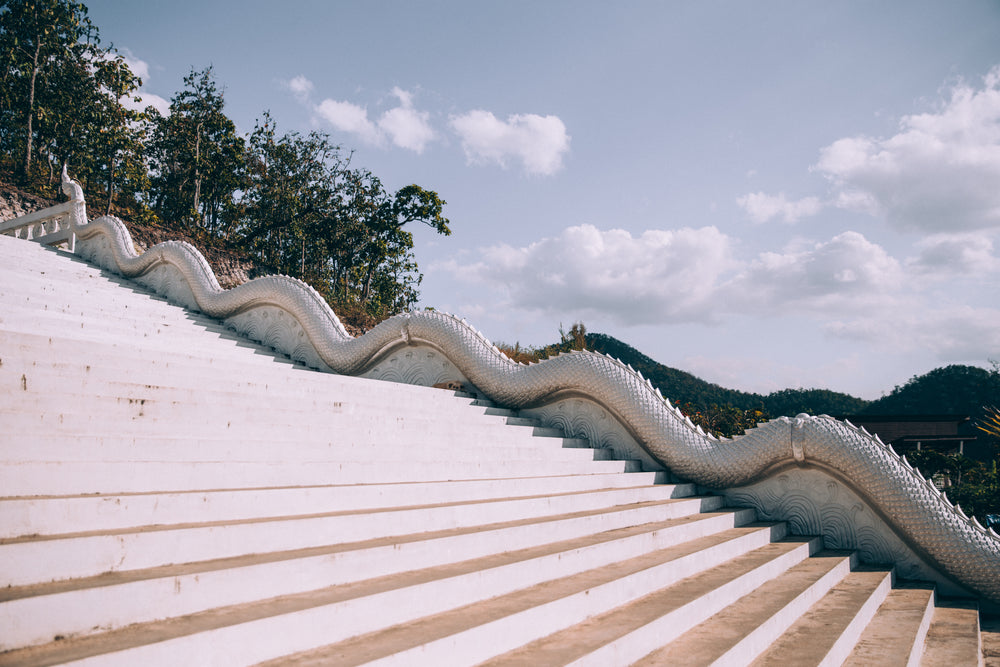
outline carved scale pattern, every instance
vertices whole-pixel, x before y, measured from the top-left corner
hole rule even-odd
[[[943,578],[931,568],[891,530],[873,509],[846,485],[828,473],[819,469],[794,467],[787,469],[748,486],[726,489],[722,493],[732,505],[754,507],[762,520],[786,520],[793,535],[822,535],[827,548],[856,550],[862,561],[872,564],[894,565],[899,576],[908,579],[936,580],[944,594],[961,594],[953,582]]]
[[[286,276],[269,276],[223,291],[206,261],[194,247],[182,242],[163,242],[137,256],[127,229],[119,220],[105,216],[79,229],[77,253],[104,267],[145,283],[181,304],[226,321],[244,333],[321,369],[358,376],[383,365],[403,348],[417,346],[439,351],[477,389],[497,403],[514,408],[533,408],[576,397],[583,397],[615,418],[650,457],[678,475],[708,488],[725,489],[751,484],[791,466],[804,465],[827,470],[846,483],[877,512],[896,535],[940,573],[994,602],[1000,602],[1000,537],[971,520],[897,454],[867,432],[827,417],[781,418],[762,425],[733,440],[718,440],[693,425],[638,373],[616,359],[591,353],[571,353],[528,366],[511,361],[478,331],[451,315],[430,311],[394,316],[356,339],[349,336],[335,314],[310,286]],[[263,321],[284,318],[288,326],[267,327]],[[435,382],[439,377],[410,375],[409,381]],[[892,553],[892,547],[871,546],[874,554]],[[848,522],[852,518],[831,516],[818,522]]]

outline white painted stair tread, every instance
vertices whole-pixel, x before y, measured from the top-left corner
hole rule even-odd
[[[570,567],[573,562],[594,563],[594,558],[625,557],[670,544],[718,535],[719,543],[765,543],[776,530],[758,525],[734,528],[753,516],[744,511],[723,511],[629,526],[552,541],[563,535],[557,529],[529,534],[530,522],[520,521],[383,538],[290,551],[248,555],[225,559],[106,574],[37,585],[0,589],[0,626],[9,629],[2,643],[7,646],[43,643],[57,635],[70,636],[89,633],[95,624],[104,629],[176,615],[334,585],[492,554],[498,543],[527,552],[535,549],[535,567]],[[558,563],[545,562],[544,554],[554,554]]]
[[[759,655],[796,620],[849,572],[852,564],[848,553],[828,551],[816,555],[794,566],[781,576],[769,581],[692,629],[668,645],[650,654],[635,664],[645,667],[664,665],[743,665]]]
[[[290,656],[286,664],[316,665],[321,664],[355,665],[377,660],[386,664],[474,664],[502,654],[526,643],[625,605],[650,610],[656,618],[663,618],[671,611],[679,618],[699,607],[703,596],[711,597],[717,588],[762,576],[769,566],[786,569],[790,560],[800,560],[808,556],[808,544],[802,540],[790,539],[769,544],[731,559],[710,560],[691,550],[691,545],[681,545],[670,550],[557,580],[547,584],[360,637],[301,656]],[[646,586],[628,591],[618,581],[636,573],[644,573]],[[688,558],[687,567],[666,567],[670,561]],[[618,589],[605,600],[601,600],[601,588]],[[549,664],[543,661],[516,661],[511,664]],[[590,629],[600,632],[609,626],[595,623]],[[601,664],[627,664],[614,661]]]
[[[933,586],[922,582],[904,582],[897,585],[888,595],[863,633],[853,651],[844,664],[851,667],[864,667],[872,665],[897,666],[903,667],[919,664],[924,648],[926,635],[935,609]]]
[[[953,667],[979,664],[982,660],[978,606],[975,602],[955,600],[938,601],[928,630],[921,665],[925,667]]]
[[[861,634],[891,589],[892,573],[888,570],[866,566],[861,566],[850,573],[802,616],[758,658],[752,664],[756,666],[773,665],[840,665],[847,658]]]
[[[499,497],[514,497],[605,490],[615,488],[642,488],[654,484],[655,473],[613,474],[441,482],[269,487],[271,488],[201,490],[184,492],[0,498],[0,539],[81,531],[113,530],[146,525],[196,522],[210,516],[220,520],[235,520],[294,514],[293,508],[309,508],[313,511],[351,511],[402,505],[418,497],[426,504],[483,500]],[[685,497],[695,494],[692,485],[663,485],[663,497]]]

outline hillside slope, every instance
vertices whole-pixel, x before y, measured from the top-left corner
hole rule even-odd
[[[850,414],[862,411],[869,402],[849,395],[822,389],[787,389],[764,395],[728,389],[701,379],[689,373],[668,367],[650,358],[622,341],[605,334],[587,334],[586,340],[589,349],[609,355],[629,364],[652,382],[665,396],[678,405],[691,404],[700,409],[706,409],[712,406],[731,406],[740,410],[761,410],[771,417],[784,416],[793,416],[800,413],[816,414]]]

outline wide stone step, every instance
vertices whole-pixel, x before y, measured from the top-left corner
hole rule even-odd
[[[753,517],[748,513],[719,512],[631,526],[561,540],[526,542],[520,548],[515,525],[498,524],[473,530],[456,529],[296,551],[264,554],[123,573],[8,590],[0,598],[0,627],[5,628],[6,646],[30,646],[52,641],[52,636],[81,636],[139,622],[149,622],[223,607],[320,590],[334,586],[355,586],[364,580],[381,595],[367,604],[420,609],[413,598],[431,598],[446,608],[488,598],[573,573],[601,567],[681,542],[697,541],[708,548],[747,551],[784,534],[781,524],[755,524],[734,528],[734,523]],[[505,553],[485,551],[476,534],[503,533],[515,540]],[[444,576],[427,576],[432,567]],[[389,589],[383,584],[388,576],[394,578]],[[419,582],[420,589],[407,588]]]
[[[144,525],[192,523],[210,515],[218,520],[237,520],[290,515],[309,507],[316,511],[354,511],[404,505],[416,498],[427,504],[469,502],[501,497],[516,497],[650,486],[663,474],[651,473],[570,475],[548,477],[441,482],[307,486],[153,493],[14,497],[0,498],[0,539],[81,531],[117,530]],[[676,498],[694,495],[693,484],[663,485],[664,493]]]
[[[645,667],[677,664],[700,665],[745,665],[763,652],[814,604],[846,576],[854,564],[847,553],[828,551],[803,561],[739,599],[663,647],[651,653],[635,664]]]
[[[73,432],[127,432],[158,427],[163,431],[162,421],[187,420],[192,430],[219,423],[225,428],[262,428],[288,432],[291,423],[311,437],[310,428],[327,426],[352,433],[393,434],[412,429],[456,436],[459,440],[465,433],[471,438],[492,437],[530,442],[532,437],[561,439],[565,434],[557,428],[539,426],[536,421],[484,414],[457,404],[442,413],[429,413],[423,409],[401,409],[397,414],[390,414],[371,403],[317,398],[312,405],[299,403],[292,398],[272,401],[268,397],[243,401],[226,395],[208,394],[195,401],[164,397],[152,388],[132,396],[61,394],[58,401],[51,401],[28,392],[12,392],[0,410],[0,422],[9,426],[9,431],[54,433],[69,430]],[[185,425],[182,421],[168,430],[173,434],[181,435]],[[325,433],[324,439],[336,439],[331,433]]]
[[[55,397],[40,391],[10,391],[0,411],[0,423],[19,428],[57,432],[75,424],[76,434],[85,430],[105,431],[141,428],[144,422],[183,419],[202,425],[214,422],[224,424],[229,428],[242,425],[278,428],[294,424],[310,436],[309,427],[322,424],[345,425],[353,432],[385,432],[407,430],[410,426],[460,436],[464,433],[474,435],[507,435],[521,439],[535,437],[559,438],[565,436],[561,429],[541,426],[537,419],[488,415],[472,407],[457,403],[439,402],[439,409],[432,413],[422,406],[401,408],[396,414],[389,414],[373,400],[341,400],[315,395],[301,399],[276,392],[253,399],[241,400],[236,392],[192,391],[187,399],[180,390],[161,391],[151,386],[134,386],[116,394],[108,387],[91,394],[65,392]]]
[[[841,665],[850,655],[864,630],[892,588],[892,570],[859,565],[805,613],[762,654],[751,664],[759,665]]]
[[[636,493],[626,489],[466,503],[400,507],[358,512],[331,512],[240,521],[213,521],[102,532],[74,533],[33,538],[13,538],[0,541],[0,561],[12,564],[0,573],[0,586],[21,586],[72,578],[93,576],[108,572],[141,569],[191,561],[234,557],[248,554],[315,547],[343,541],[357,541],[411,533],[475,526],[489,523],[533,519],[585,512],[599,527],[594,530],[605,530],[624,525],[616,522],[634,520],[644,522],[688,515],[721,507],[720,497],[682,499],[636,500]],[[77,554],[72,560],[60,557],[67,552]],[[666,495],[653,486],[650,495]],[[628,505],[615,507],[616,498]]]
[[[903,667],[919,664],[924,651],[926,636],[935,611],[934,588],[930,584],[918,582],[906,582],[891,590],[860,638],[844,665],[855,667],[873,665],[898,666]]]
[[[982,664],[982,656],[978,605],[975,601],[943,600],[937,603],[926,635],[924,652],[920,664],[924,667],[954,667],[958,665],[971,665]]]
[[[510,633],[535,632],[561,616],[551,613],[556,608],[581,616],[642,594],[648,586],[675,580],[684,569],[695,572],[711,566],[712,557],[703,544],[689,543],[648,552],[636,557],[542,582],[488,599],[470,580],[493,580],[500,591],[519,584],[509,582],[501,568],[512,567],[511,559],[522,560],[522,554],[511,553],[491,557],[479,562],[461,562],[437,568],[411,571],[400,575],[239,606],[128,629],[115,638],[130,643],[126,652],[104,657],[117,664],[157,664],[167,659],[216,665],[247,664],[321,646],[339,638],[347,638],[402,622],[413,628],[446,615],[470,626],[463,634],[478,634],[480,649],[510,639]],[[408,664],[455,664],[458,656],[463,664],[472,664],[468,653],[458,653],[443,662],[416,660],[407,655]],[[505,632],[493,632],[481,624],[483,616],[497,618]],[[717,543],[716,558],[724,560],[731,549],[718,546],[720,537],[710,536]],[[429,590],[441,589],[441,594],[429,595]],[[148,645],[150,636],[161,641]],[[387,648],[392,645],[379,641],[377,645]],[[539,571],[532,578],[545,578]]]
[[[358,399],[380,396],[384,402],[386,382],[312,371],[254,346],[239,349],[239,358],[229,359],[212,354],[193,356],[185,349],[174,349],[151,356],[128,346],[116,346],[102,340],[74,350],[72,356],[67,356],[59,339],[27,334],[11,337],[7,331],[0,331],[4,363],[0,368],[0,386],[11,389],[20,388],[22,374],[30,391],[35,386],[33,377],[43,377],[48,383],[56,376],[74,378],[88,385],[101,382],[128,382],[135,384],[209,390],[236,390],[249,393],[259,390],[303,395],[318,391]],[[469,404],[473,399],[459,399],[454,392],[412,385],[393,384],[393,391],[408,399],[429,400],[434,405],[444,402]],[[52,384],[42,386],[48,391]]]
[[[199,459],[194,461],[112,461],[10,462],[0,466],[0,487],[11,496],[82,494],[139,493],[154,491],[184,491],[210,488],[223,489],[270,486],[359,484],[539,477],[573,474],[584,475],[641,471],[637,462],[615,460],[544,463],[537,460],[515,461],[470,462],[458,460],[430,462],[399,462],[261,461]]]
[[[792,539],[766,545],[740,555],[731,552],[714,555],[706,549],[693,551],[697,544],[680,545],[594,571],[569,576],[537,587],[395,627],[324,648],[304,657],[304,664],[332,664],[355,665],[381,658],[388,664],[471,665],[492,658],[591,618],[615,612],[624,606],[647,606],[653,598],[665,604],[657,610],[661,615],[674,609],[675,623],[683,625],[683,619],[699,613],[697,609],[712,606],[719,593],[693,582],[709,579],[729,588],[753,587],[807,557],[815,542]],[[629,664],[627,660],[610,659],[595,664]],[[526,662],[515,664],[560,664]]]
[[[361,380],[356,387],[342,386],[343,376],[290,369],[272,378],[248,380],[255,370],[239,366],[230,368],[214,366],[210,369],[135,367],[129,376],[123,368],[115,380],[109,379],[109,368],[100,365],[32,364],[22,366],[7,356],[0,358],[0,389],[8,395],[7,405],[22,408],[58,408],[71,411],[87,401],[142,401],[155,400],[186,405],[187,409],[198,410],[201,404],[240,406],[274,406],[274,410],[264,410],[266,415],[286,410],[339,414],[354,413],[361,417],[368,415],[389,419],[395,414],[434,417],[444,420],[468,418],[479,424],[537,425],[537,421],[509,420],[516,411],[472,405],[473,400],[446,390],[398,385],[401,404],[397,413],[389,414],[384,407],[385,383]],[[81,378],[69,389],[61,378],[74,376]],[[187,378],[182,382],[171,383],[170,375]],[[379,386],[370,388],[366,381]]]

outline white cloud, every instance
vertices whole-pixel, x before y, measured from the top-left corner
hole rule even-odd
[[[979,90],[964,84],[953,87],[950,98],[937,112],[905,116],[900,123],[900,131],[886,140],[861,136],[843,138],[824,148],[814,169],[828,177],[839,191],[838,205],[886,217],[897,228],[930,232],[948,232],[1000,228],[1000,115],[1000,70],[1000,66],[991,69]]]
[[[505,168],[509,159],[518,159],[529,174],[552,175],[562,167],[563,155],[569,150],[570,138],[561,119],[554,115],[517,114],[509,116],[506,122],[499,120],[493,113],[483,110],[474,110],[461,115],[452,116],[450,120],[451,129],[460,137],[467,159],[471,163],[495,163]]]
[[[299,101],[303,102],[309,99],[314,88],[314,84],[307,78],[303,75],[299,75],[286,82],[286,85]]]
[[[135,111],[144,111],[148,106],[152,106],[163,115],[169,114],[169,101],[158,95],[149,92],[144,89],[149,79],[149,66],[147,62],[137,57],[129,50],[125,48],[116,53],[109,52],[105,57],[112,58],[120,56],[133,74],[137,76],[144,83],[133,96],[138,97],[138,101],[132,97],[127,96],[120,101],[125,108]]]
[[[436,136],[431,126],[429,113],[414,109],[412,105],[412,94],[395,87],[392,94],[399,100],[399,106],[386,111],[375,122],[369,119],[367,109],[349,102],[326,99],[314,107],[315,112],[337,130],[354,134],[367,143],[382,146],[389,142],[396,146],[421,153]]]
[[[139,101],[137,102],[131,99],[122,100],[122,105],[132,110],[141,111],[145,110],[148,106],[152,106],[163,115],[169,115],[170,101],[158,95],[140,89],[137,94]]]
[[[387,111],[381,116],[378,122],[379,129],[388,136],[394,145],[421,153],[424,149],[436,136],[430,124],[430,113],[423,111],[418,111],[412,107],[412,94],[395,87],[392,92],[399,100],[400,106]]]
[[[381,142],[381,136],[376,126],[368,118],[366,109],[357,105],[348,102],[326,99],[314,108],[316,113],[336,129],[340,131],[358,135],[364,141],[377,144]]]
[[[942,363],[984,363],[989,355],[1000,348],[1000,309],[962,305],[941,307],[929,303],[917,308],[901,306],[893,310],[881,313],[881,317],[859,318],[846,322],[831,322],[825,327],[828,333],[840,338],[874,344],[894,352],[928,351]]]
[[[884,303],[898,296],[898,292],[905,284],[904,272],[899,262],[878,245],[870,242],[860,233],[849,231],[803,249],[793,249],[780,253],[769,252],[761,253],[756,260],[727,286],[727,301],[748,308],[778,309],[792,305],[829,314],[833,312],[865,313],[873,304]]]
[[[822,205],[817,197],[808,197],[795,201],[789,201],[783,192],[776,196],[768,195],[762,192],[758,192],[745,195],[737,199],[737,203],[743,208],[754,222],[763,223],[777,217],[786,223],[794,223],[804,217],[815,215],[821,210]]]
[[[124,60],[133,74],[137,76],[145,82],[149,77],[149,68],[148,63],[138,58],[128,49],[122,49],[119,54]]]
[[[960,275],[982,276],[982,274],[1000,271],[1000,259],[993,255],[993,239],[981,234],[963,234],[957,235],[937,234],[922,239],[917,245],[920,251],[920,255],[907,261],[908,267],[918,273],[944,277]]]
[[[495,246],[483,250],[481,260],[473,266],[453,266],[450,270],[503,286],[518,307],[579,316],[598,313],[627,324],[658,323],[675,320],[708,320],[714,316],[710,299],[720,275],[732,267],[729,239],[715,228],[665,230],[649,230],[636,237],[621,229],[602,231],[589,224],[565,228],[558,237],[542,239],[525,247]]]

